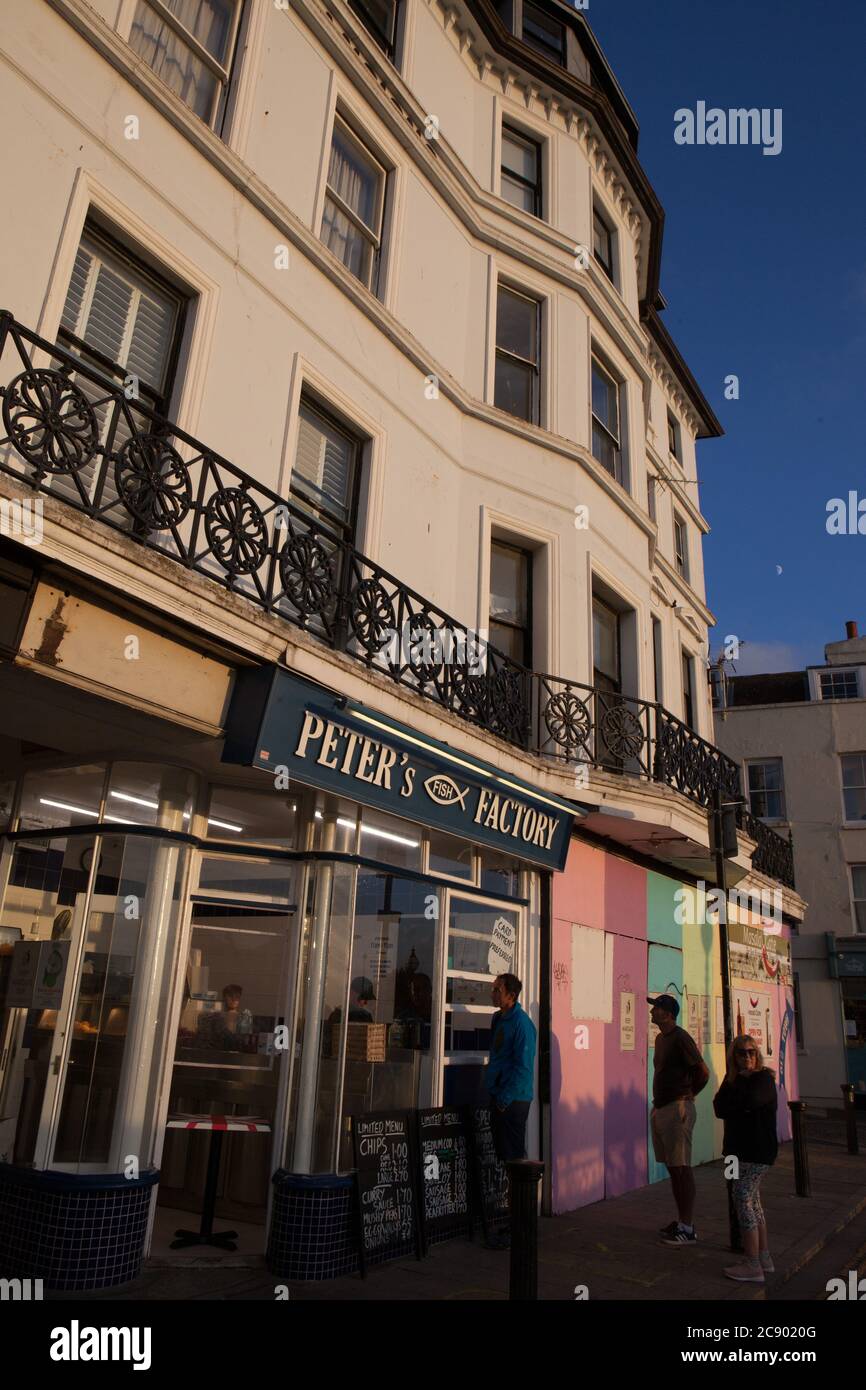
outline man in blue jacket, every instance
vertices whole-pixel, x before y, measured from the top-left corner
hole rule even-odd
[[[533,1094],[536,1028],[517,1000],[523,985],[516,975],[507,973],[496,977],[492,987],[492,1001],[497,1010],[491,1022],[491,1045],[489,1061],[485,1073],[485,1082],[490,1098],[492,1136],[497,1157],[503,1162],[526,1159],[526,1125]],[[503,1250],[510,1246],[510,1235],[507,1230],[492,1234],[488,1242],[491,1248]]]
[[[533,1096],[534,1066],[536,1046],[536,1027],[517,1000],[523,986],[517,976],[507,973],[497,977],[492,987],[492,1001],[498,1012],[494,1014],[491,1025],[491,1045],[489,1061],[485,1074],[485,1084],[490,1097],[493,1140],[497,1155],[503,1162],[526,1159],[525,1133],[528,1114]]]

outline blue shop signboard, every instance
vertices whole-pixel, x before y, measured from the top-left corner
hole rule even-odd
[[[223,761],[254,767],[334,792],[396,815],[481,843],[558,871],[565,867],[572,819],[580,810],[501,772],[468,754],[463,754],[279,668],[270,666],[239,671],[228,715]]]

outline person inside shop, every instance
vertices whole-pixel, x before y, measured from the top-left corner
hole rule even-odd
[[[236,984],[229,984],[222,989],[223,1009],[221,1017],[224,1031],[230,1033],[237,1033],[240,1016],[240,1004],[243,991],[241,986]]]
[[[238,1037],[240,1015],[240,1007],[243,991],[242,986],[235,984],[227,984],[222,991],[223,1010],[205,1016],[206,1045],[224,1050],[239,1049],[243,1045]]]
[[[377,1001],[372,982],[366,977],[356,977],[351,981],[349,1003],[348,1018],[349,1022],[362,1023],[371,1023],[375,1021],[373,1015],[367,1007],[368,1003]],[[342,1009],[338,1006],[332,1012],[327,1021],[328,1026],[332,1029],[335,1025],[339,1025],[342,1015]]]
[[[537,1034],[535,1026],[518,1001],[523,984],[515,974],[507,973],[495,977],[490,997],[496,1010],[491,1021],[491,1044],[488,1064],[485,1070],[485,1085],[490,1098],[491,1126],[494,1146],[498,1159],[504,1163],[526,1160],[526,1125],[533,1096],[534,1068]],[[507,1230],[492,1235],[488,1243],[492,1248],[505,1249],[510,1247],[510,1235]]]
[[[736,1175],[733,1180],[733,1194],[745,1258],[741,1264],[724,1268],[724,1274],[734,1281],[764,1283],[766,1274],[775,1270],[768,1246],[767,1225],[760,1198],[760,1182],[775,1161],[778,1153],[777,1124],[777,1094],[774,1071],[765,1065],[761,1050],[753,1037],[743,1034],[734,1039],[728,1052],[726,1076],[714,1099],[714,1113],[724,1121],[723,1153],[726,1160],[733,1156],[737,1159]]]
[[[695,1184],[691,1166],[692,1138],[696,1117],[695,1098],[708,1083],[709,1072],[700,1052],[690,1034],[676,1024],[680,1005],[671,995],[665,994],[646,1000],[652,1005],[651,1019],[659,1031],[655,1040],[651,1129],[655,1159],[668,1167],[678,1218],[659,1232],[662,1243],[673,1246],[696,1245],[697,1239],[693,1221],[695,1198]]]

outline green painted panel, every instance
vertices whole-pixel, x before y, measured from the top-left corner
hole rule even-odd
[[[682,949],[683,927],[678,923],[676,915],[683,916],[683,911],[679,910],[675,895],[683,886],[676,880],[649,870],[647,874],[647,935],[650,942],[667,945],[677,949]]]

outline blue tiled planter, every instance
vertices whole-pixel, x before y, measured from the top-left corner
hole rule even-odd
[[[354,1178],[350,1175],[299,1175],[280,1168],[273,1176],[274,1196],[267,1251],[267,1266],[277,1277],[289,1280],[325,1280],[355,1271],[358,1266]]]
[[[152,1190],[160,1177],[157,1170],[147,1171],[135,1180],[119,1175],[80,1175],[42,1171],[0,1163],[0,1273],[3,1277],[40,1278],[48,1290],[77,1291],[106,1288],[126,1283],[137,1277],[142,1262]]]

